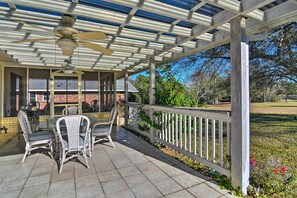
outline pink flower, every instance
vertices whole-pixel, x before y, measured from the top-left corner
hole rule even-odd
[[[251,166],[255,166],[256,165],[256,161],[255,160],[251,160],[250,163]]]
[[[284,166],[281,167],[281,172],[286,172],[287,168]]]

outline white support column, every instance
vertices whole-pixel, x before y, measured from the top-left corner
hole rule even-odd
[[[247,188],[249,184],[249,144],[250,128],[249,105],[249,50],[248,45],[246,42],[245,29],[245,25],[246,21],[244,17],[238,16],[230,21],[231,25],[231,63],[232,67],[231,72],[231,99],[232,119],[231,142],[231,176],[232,184],[234,188],[240,187],[243,195],[247,195]]]
[[[149,96],[149,103],[150,105],[154,105],[155,103],[155,62],[154,58],[150,58],[149,66],[150,72],[150,79]],[[155,130],[154,128],[150,128],[150,141],[153,145],[155,142]],[[150,117],[153,121],[154,118],[153,113],[153,109],[150,109]]]
[[[78,100],[79,114],[82,114],[82,76],[80,73],[78,76]]]
[[[101,112],[100,108],[101,110],[101,91],[102,93],[101,86],[101,74],[102,73],[98,72],[98,112]]]
[[[54,76],[52,70],[50,70],[50,117],[53,118],[54,116],[54,109],[55,111],[54,106]]]
[[[116,80],[117,82],[116,76],[116,72],[114,72],[114,80],[113,78],[114,84],[113,82],[114,86],[114,89],[113,87],[114,93],[114,100],[113,98],[114,102],[114,106],[117,107],[117,89]]]
[[[125,70],[124,83],[124,92],[125,96],[124,94],[125,100],[125,124],[124,122],[126,129],[128,126],[128,121],[129,117],[128,114],[129,114],[128,110],[129,110],[127,105],[129,101],[128,100],[128,83],[129,77],[128,72],[129,71]]]

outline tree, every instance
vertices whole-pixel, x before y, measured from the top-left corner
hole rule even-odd
[[[155,90],[156,104],[160,105],[173,106],[184,106],[193,107],[197,105],[194,95],[190,90],[188,90],[186,86],[181,83],[175,78],[173,73],[172,73],[170,65],[164,65],[156,69],[156,86]],[[134,86],[138,89],[139,93],[135,94],[142,100],[136,101],[143,104],[149,104],[149,76],[139,75],[136,80],[132,82]]]
[[[281,81],[284,80],[292,82],[297,82],[297,21],[277,27],[273,29],[267,39],[260,41],[250,42],[250,80],[251,100],[254,101],[259,99],[259,95],[268,90],[272,90],[272,87]],[[217,85],[219,77],[224,78],[226,83],[229,84],[228,77],[230,81],[230,45],[226,44],[194,55],[177,61],[173,64],[178,65],[180,70],[189,69],[196,71],[189,77],[192,83],[191,88],[195,93],[198,100],[211,100],[206,96],[210,93],[217,93],[219,86]],[[221,88],[226,90],[226,85]]]

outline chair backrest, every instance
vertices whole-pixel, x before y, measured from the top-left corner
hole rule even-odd
[[[115,107],[113,107],[110,113],[109,118],[109,122],[112,121],[112,123],[113,123],[117,114],[117,108]]]
[[[65,115],[77,115],[78,113],[78,107],[74,105],[70,106],[69,106],[63,109],[62,114]]]
[[[18,113],[18,119],[21,129],[22,129],[24,138],[27,144],[29,141],[29,135],[32,134],[32,131],[30,123],[27,116],[26,112],[25,112],[21,110]]]
[[[68,148],[71,151],[75,151],[80,149],[80,135],[82,125],[85,129],[84,131],[89,132],[90,122],[88,117],[81,115],[67,115],[69,116],[65,116],[58,119],[56,123],[56,129],[58,133],[60,136],[61,138],[61,128],[66,129],[67,138]],[[61,141],[63,146],[64,148],[63,142],[64,141]]]

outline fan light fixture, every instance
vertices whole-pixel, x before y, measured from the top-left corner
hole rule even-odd
[[[78,46],[78,45],[74,40],[67,38],[62,38],[56,41],[56,42],[59,47],[64,50],[71,50],[71,51],[75,50]]]
[[[73,74],[73,70],[71,69],[65,69],[62,71],[66,74]]]

